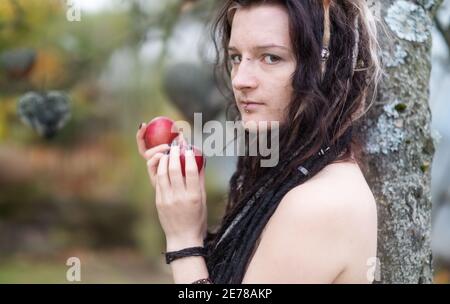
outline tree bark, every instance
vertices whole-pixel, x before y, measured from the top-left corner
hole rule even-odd
[[[431,112],[429,106],[429,83],[431,67],[431,37],[432,21],[438,7],[442,0],[382,0],[372,7],[384,24],[385,29],[380,31],[383,64],[385,73],[378,89],[378,96],[367,116],[367,122],[361,131],[365,139],[364,155],[368,165],[365,174],[377,201],[378,213],[378,245],[379,271],[375,278],[375,282],[384,283],[433,283],[432,257],[430,244],[432,207],[431,198],[431,164],[434,153],[434,142],[431,131]]]

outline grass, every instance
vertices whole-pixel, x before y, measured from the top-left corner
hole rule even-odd
[[[153,263],[138,253],[126,251],[104,252],[88,252],[76,251],[49,258],[22,256],[17,256],[5,259],[0,262],[0,283],[48,283],[52,284],[59,283],[63,284],[70,283],[66,278],[66,274],[71,266],[66,266],[66,262],[69,257],[74,256],[79,258],[81,263],[81,283],[89,284],[94,283],[108,284],[113,283],[150,283],[154,284],[165,283],[172,283],[171,270],[162,263]]]

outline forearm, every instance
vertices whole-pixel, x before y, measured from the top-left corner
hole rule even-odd
[[[204,279],[209,277],[209,275],[205,260],[203,256],[190,256],[177,259],[171,262],[170,265],[172,272],[175,284],[189,284],[200,279]],[[184,243],[182,245],[179,243],[168,243],[167,247],[167,251],[175,251],[180,250],[184,248],[190,247],[203,246],[203,242],[199,241],[192,242]]]

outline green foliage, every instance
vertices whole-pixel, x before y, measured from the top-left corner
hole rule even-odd
[[[0,5],[0,54],[36,54],[32,64],[14,77],[7,71],[8,65],[0,64],[0,184],[0,196],[0,247],[1,251],[0,282],[65,282],[65,267],[63,259],[70,250],[91,251],[103,250],[102,257],[97,259],[98,263],[111,270],[103,277],[91,272],[86,282],[129,282],[151,280],[158,282],[169,281],[166,273],[149,265],[162,263],[160,254],[165,242],[154,204],[154,193],[150,186],[144,162],[137,152],[135,138],[138,124],[160,114],[179,119],[183,117],[168,101],[161,84],[165,66],[166,46],[151,64],[143,66],[139,54],[142,44],[148,41],[148,31],[159,33],[158,38],[166,45],[180,16],[188,13],[197,18],[205,18],[214,1],[160,1],[157,9],[146,9],[146,1],[129,1],[124,9],[114,9],[114,5],[123,1],[112,2],[113,9],[91,13],[83,13],[81,22],[69,22],[66,18],[65,0],[1,0]],[[70,98],[71,118],[52,140],[45,140],[22,123],[17,115],[17,100],[29,91],[45,92],[55,90],[64,91]],[[123,258],[109,259],[109,252],[118,248],[132,251],[133,260],[143,261],[141,265],[128,274],[126,265],[122,270],[127,275],[121,275],[114,271],[112,265]],[[223,193],[207,186],[210,209],[210,222],[217,222],[223,207]],[[112,67],[124,57],[126,66],[120,66],[129,74],[119,73],[119,82],[111,81]],[[35,262],[36,256],[45,257],[45,263]],[[186,9],[186,2],[193,2],[191,9]],[[28,66],[20,58],[16,56],[22,66]]]

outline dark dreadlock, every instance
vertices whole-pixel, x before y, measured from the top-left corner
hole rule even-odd
[[[245,156],[239,157],[236,171],[230,181],[230,190],[225,214],[216,232],[209,231],[205,241],[208,253],[206,262],[213,283],[241,283],[256,243],[268,221],[275,211],[281,200],[291,189],[307,181],[330,163],[347,160],[352,156],[362,166],[360,157],[361,141],[353,132],[357,127],[357,117],[364,109],[370,85],[376,84],[379,73],[379,65],[375,50],[374,25],[364,0],[345,1],[334,0],[328,8],[320,0],[228,0],[220,10],[213,29],[214,35],[219,34],[221,48],[217,46],[216,36],[213,37],[218,57],[217,66],[224,68],[225,80],[230,75],[227,46],[230,38],[232,19],[231,9],[237,4],[239,8],[257,4],[272,3],[280,4],[286,7],[289,15],[290,33],[294,51],[299,63],[293,76],[294,94],[286,112],[286,119],[290,125],[281,123],[279,135],[279,162],[277,166],[268,168],[258,166],[261,160],[261,156]],[[322,68],[321,50],[324,45],[324,30],[327,26],[332,29],[329,44],[329,58],[326,64],[326,70]],[[234,120],[239,120],[240,116],[233,99],[231,105],[236,115]],[[323,21],[329,10],[330,19],[328,23]]]

